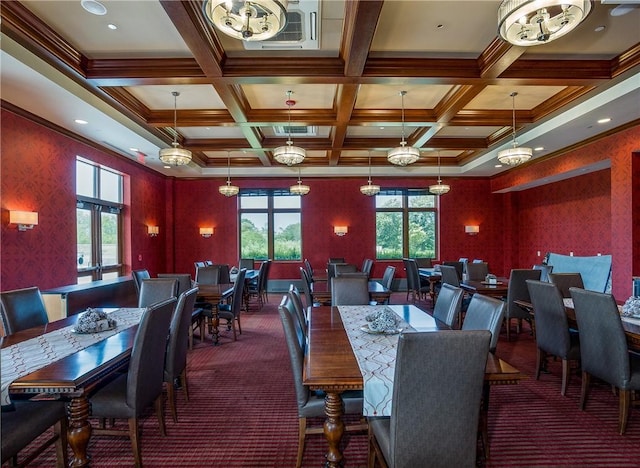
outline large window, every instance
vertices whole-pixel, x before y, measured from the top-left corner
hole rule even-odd
[[[78,276],[78,283],[82,283],[97,280],[115,278],[122,274],[122,222],[123,176],[115,171],[108,168],[99,166],[79,157],[76,161],[77,229],[77,253],[76,257]]]
[[[415,258],[420,257],[437,258],[437,220],[436,197],[425,190],[396,189],[398,190],[383,190],[376,197],[376,259],[397,259],[405,257]]]
[[[240,258],[252,258],[260,260],[270,259],[279,260],[301,260],[301,197],[282,190],[247,190],[241,192],[239,196],[240,208]]]

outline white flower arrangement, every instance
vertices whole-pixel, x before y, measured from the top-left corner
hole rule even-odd
[[[75,331],[77,333],[95,333],[110,330],[116,327],[116,321],[108,317],[108,316],[105,312],[90,308],[88,308],[85,312],[80,315],[76,324]]]
[[[380,311],[369,315],[364,318],[368,321],[369,330],[380,332],[395,331],[400,321],[397,315],[391,309],[385,308]]]
[[[631,296],[627,300],[622,307],[622,316],[629,316],[640,317],[640,297]]]

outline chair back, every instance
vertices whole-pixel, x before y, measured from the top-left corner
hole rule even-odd
[[[234,284],[232,296],[231,311],[235,319],[240,315],[242,308],[244,293],[245,283],[246,269],[241,269],[238,273],[236,280]]]
[[[178,280],[178,286],[177,295],[178,297],[183,293],[191,289],[192,287],[192,283],[191,274],[164,273],[160,273],[156,276],[159,278],[166,278],[170,279],[172,278]]]
[[[368,259],[364,259],[361,270],[361,272],[366,274],[368,278],[371,274],[371,272],[374,262],[374,260],[367,258]]]
[[[307,271],[302,267],[300,267],[300,271],[301,281],[303,291],[305,298],[307,308],[313,307],[313,299],[311,291],[311,283],[308,276]]]
[[[170,321],[177,301],[174,297],[148,307],[143,314],[135,336],[128,369],[127,380],[127,405],[139,415],[148,406],[162,393],[164,369],[164,359],[169,331]]]
[[[254,270],[255,268],[255,262],[253,258],[241,258],[239,262],[239,269],[246,268],[244,269],[250,270]]]
[[[415,260],[418,267],[419,268],[431,268],[433,267],[432,263],[432,259],[427,257],[418,257],[413,260]]]
[[[556,285],[551,283],[533,280],[527,280],[526,282],[530,295],[535,317],[536,337],[537,346],[548,353],[566,359],[571,345],[568,321],[561,293]]]
[[[529,280],[540,280],[541,274],[541,270],[525,269],[512,269],[510,275],[507,296],[507,308],[505,312],[505,318],[529,318],[529,313],[513,302],[516,300],[520,300],[528,302],[531,302],[529,291],[526,281]]]
[[[335,277],[331,279],[331,289],[332,305],[369,305],[368,279],[363,276],[346,276],[344,277]]]
[[[583,371],[623,390],[629,389],[631,373],[629,354],[626,338],[615,299],[612,295],[578,288],[570,288],[570,293],[573,300],[576,318],[580,335],[581,367]]]
[[[550,282],[549,281],[549,275],[553,270],[553,265],[540,264],[536,264],[532,266],[534,270],[540,270],[541,272],[540,281]]]
[[[393,281],[396,269],[394,266],[387,266],[384,273],[382,280],[382,285],[388,289],[390,290],[392,289]]]
[[[433,313],[433,317],[447,324],[448,326],[453,328],[457,322],[461,310],[464,291],[460,288],[444,283],[441,288],[434,307]]]
[[[577,273],[549,273],[549,281],[557,286],[563,298],[570,298],[571,296],[569,290],[572,287],[583,289],[584,286],[581,274],[576,272]]]
[[[465,265],[466,264],[460,261],[446,261],[441,264],[447,266],[452,266],[454,267],[458,277],[459,282],[461,279],[462,281]],[[467,264],[468,266],[468,261]]]
[[[220,264],[219,266],[218,264],[219,272],[219,276],[218,280],[220,284],[227,284],[231,283],[230,273],[230,269],[228,264]]]
[[[139,294],[140,290],[140,286],[143,279],[149,279],[150,277],[148,270],[144,269],[140,270],[136,270],[132,271],[132,278],[133,278],[137,293]]]
[[[440,265],[441,281],[442,284],[449,284],[456,287],[460,287],[460,280],[456,271],[455,267],[448,265]]]
[[[418,268],[417,264],[415,260],[410,258],[408,259],[402,261],[404,261],[407,277],[407,286],[409,290],[419,291],[421,284]]]
[[[488,331],[442,331],[437,333],[404,333],[399,336],[392,401],[392,411],[390,422],[388,467],[423,467],[430,466],[453,467],[475,467],[478,426],[486,361],[491,337]]]
[[[290,299],[293,305],[299,323],[305,336],[307,336],[307,315],[304,307],[302,301],[299,291],[292,283],[289,288],[288,293]]]
[[[198,267],[196,270],[195,280],[198,284],[207,285],[214,285],[220,283],[220,265],[209,265],[211,266]]]
[[[164,380],[173,385],[173,379],[178,376],[186,366],[187,360],[187,353],[189,341],[189,328],[191,324],[193,311],[198,289],[197,287],[184,291],[178,298],[172,317],[169,329],[169,339],[167,343],[165,362],[165,375]]]
[[[346,263],[344,257],[330,257],[328,261],[329,264],[336,263]]]
[[[488,263],[484,262],[473,262],[466,265],[468,279],[474,281],[480,281],[484,280],[489,273]]]
[[[308,259],[304,259],[304,269],[305,269],[310,280],[312,282],[314,281],[313,274],[313,269],[309,260]]]
[[[148,307],[155,303],[163,301],[170,298],[177,298],[178,282],[175,278],[151,278],[142,280],[138,302],[138,307]]]
[[[462,330],[489,330],[491,334],[490,351],[495,353],[506,306],[504,302],[498,299],[475,293],[472,298],[467,309],[462,326]]]
[[[258,279],[258,292],[262,294],[266,293],[268,286],[268,277],[270,269],[271,264],[271,260],[265,260],[261,265],[259,272]]]
[[[49,322],[47,313],[44,304],[41,293],[38,287],[29,287],[0,293],[0,300],[2,319],[5,334],[10,335],[22,330],[46,324]]]
[[[337,277],[343,274],[356,273],[357,271],[358,273],[357,266],[353,264],[341,263],[334,263],[332,265],[334,273],[332,276]]]

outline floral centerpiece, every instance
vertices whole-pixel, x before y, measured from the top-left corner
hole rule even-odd
[[[110,330],[116,327],[116,321],[108,317],[108,316],[105,312],[90,308],[88,308],[85,312],[80,315],[76,324],[75,331],[77,333],[95,333]]]
[[[627,299],[627,300],[622,307],[622,316],[631,316],[640,317],[640,297],[632,296]]]
[[[400,321],[399,317],[390,308],[385,308],[375,313],[370,314],[365,317],[368,323],[368,326],[371,331],[378,332],[384,332],[395,331]]]

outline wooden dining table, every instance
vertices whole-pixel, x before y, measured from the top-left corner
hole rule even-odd
[[[435,289],[436,284],[441,281],[441,273],[433,268],[418,268],[419,275],[421,279],[425,279],[429,284],[429,294],[433,304],[435,305],[436,292]]]
[[[212,304],[212,316],[208,324],[209,332],[211,334],[214,345],[217,345],[219,341],[219,312],[218,307],[221,302],[232,296],[234,287],[234,283],[225,283],[221,284],[198,284],[198,300]]]
[[[364,386],[363,376],[343,324],[338,307],[334,306],[312,307],[309,317],[308,332],[308,345],[304,364],[303,383],[313,390],[325,391],[325,413],[324,434],[328,444],[328,450],[326,456],[326,467],[337,467],[342,465],[343,455],[339,447],[344,432],[342,392],[349,390],[362,390]],[[483,413],[488,410],[489,388],[494,385],[517,384],[524,376],[518,370],[506,362],[489,353],[485,371]],[[410,324],[416,321],[411,318],[412,313],[418,318],[420,325],[416,327],[416,331],[427,332],[450,328],[446,325],[411,305],[389,306]],[[483,437],[486,444],[487,416],[481,418]]]
[[[69,467],[83,467],[91,464],[87,449],[92,431],[88,419],[91,413],[90,405],[88,397],[94,389],[128,364],[137,328],[136,324],[105,339],[36,370],[13,381],[9,387],[10,394],[38,395],[44,398],[69,399],[68,412],[69,425],[68,430],[68,441],[73,453]],[[3,337],[2,342],[3,349],[15,344],[76,324],[79,315],[74,315],[63,319]],[[109,312],[117,309],[96,309]]]
[[[493,297],[506,297],[508,292],[509,279],[507,278],[500,277],[496,279],[496,284],[491,284],[486,281],[472,280],[464,280],[460,282],[460,286],[466,293],[473,294],[477,293]]]
[[[332,297],[331,294],[330,281],[324,281],[322,282],[313,282],[311,285],[311,291],[314,301],[321,304],[331,304]],[[377,281],[373,280],[368,280],[368,290],[371,301],[375,301],[378,303],[385,303],[389,298],[392,291],[388,288],[387,288]]]

